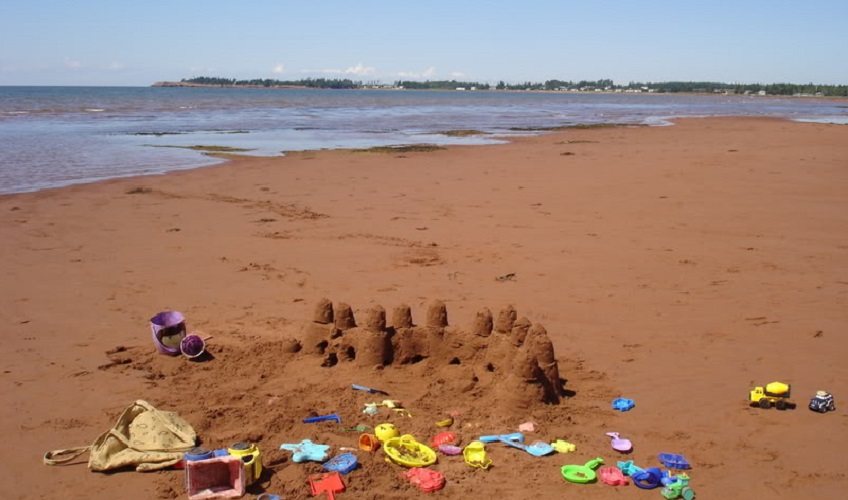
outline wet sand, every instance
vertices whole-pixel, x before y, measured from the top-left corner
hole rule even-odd
[[[433,423],[451,413],[464,445],[479,435],[513,432],[526,420],[537,424],[528,441],[563,438],[577,445],[577,452],[537,458],[506,446],[487,446],[494,465],[489,471],[468,468],[459,457],[441,457],[434,467],[448,478],[440,496],[653,498],[659,491],[564,482],[559,467],[603,456],[608,466],[628,459],[643,467],[659,466],[658,452],[681,453],[692,463],[691,485],[700,498],[842,498],[847,478],[840,461],[848,444],[846,341],[848,315],[848,127],[750,118],[677,119],[675,126],[578,130],[518,139],[509,144],[387,154],[338,151],[296,153],[284,158],[247,158],[197,170],[0,197],[0,318],[3,324],[0,430],[13,451],[4,460],[14,498],[184,498],[183,471],[92,473],[82,457],[75,466],[47,467],[40,460],[47,450],[91,444],[134,399],[183,415],[207,447],[219,448],[244,439],[258,443],[268,470],[250,492],[310,499],[307,476],[323,471],[318,463],[295,464],[277,447],[307,438],[335,446],[356,446],[357,433],[341,432],[337,423],[301,424],[306,415],[339,412],[346,427],[388,421],[426,442],[439,430]],[[487,307],[495,318],[507,306],[547,331],[563,383],[558,405],[536,400],[519,406],[503,388],[517,370],[515,361],[482,361],[480,350],[460,360],[448,345],[378,367],[310,351],[304,341],[320,299],[349,305],[360,327],[372,309],[409,306],[415,323],[426,327],[429,306],[443,300],[452,336],[473,339],[477,313]],[[189,331],[212,336],[207,346],[214,359],[199,363],[155,354],[148,322],[155,313],[171,309],[184,313]],[[382,453],[358,452],[361,467],[345,478],[348,490],[338,498],[406,498],[423,495],[400,478],[404,468],[384,462]],[[796,409],[784,412],[749,407],[748,390],[775,380],[791,383]],[[412,418],[384,411],[377,418],[360,413],[364,404],[381,397],[350,390],[353,383],[384,389],[407,406]],[[822,415],[807,410],[807,402],[820,389],[836,396],[837,411]],[[616,431],[633,442],[634,452],[624,456],[611,449],[607,431]],[[619,396],[635,399],[636,407],[625,414],[611,410],[610,401]]]

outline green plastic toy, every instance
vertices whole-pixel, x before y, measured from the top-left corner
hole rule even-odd
[[[661,491],[661,495],[665,498],[671,500],[679,498],[686,500],[691,500],[695,497],[695,493],[689,486],[689,475],[682,473],[676,476],[676,480],[672,483],[665,486]]]
[[[597,476],[595,470],[594,470],[604,463],[604,461],[600,456],[582,465],[564,465],[561,469],[562,476],[569,482],[583,484],[595,481]]]

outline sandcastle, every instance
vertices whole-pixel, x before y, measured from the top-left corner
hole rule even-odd
[[[330,367],[347,362],[366,368],[427,362],[437,370],[441,369],[448,372],[445,377],[464,390],[484,390],[500,402],[522,408],[538,403],[558,404],[565,393],[552,343],[544,327],[519,316],[512,306],[505,307],[495,318],[487,307],[478,311],[470,331],[449,326],[447,308],[442,301],[435,301],[428,308],[425,326],[413,323],[411,308],[404,304],[395,307],[391,315],[391,324],[387,323],[386,310],[379,304],[368,309],[362,325],[357,324],[350,306],[344,303],[333,304],[329,299],[321,299],[316,306],[312,321],[304,326],[301,336],[302,353],[320,358],[322,366]]]

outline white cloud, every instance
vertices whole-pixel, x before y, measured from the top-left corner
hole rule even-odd
[[[397,73],[398,77],[415,79],[420,78],[432,78],[438,75],[435,67],[429,67],[424,71],[419,73],[417,72],[412,72],[402,71]]]
[[[372,74],[375,72],[375,68],[371,67],[367,67],[360,63],[353,67],[347,68],[344,72],[345,74],[364,75]]]
[[[76,60],[65,59],[64,63],[64,67],[76,69],[81,68],[85,65],[80,61]]]
[[[119,62],[115,61],[111,61],[107,66],[107,70],[118,70],[123,69],[123,65]]]
[[[285,71],[284,65],[280,64],[278,64],[272,69],[273,73],[279,75],[279,74],[283,74]]]
[[[455,71],[450,73],[452,74],[451,75],[452,79],[464,78],[464,73]]]

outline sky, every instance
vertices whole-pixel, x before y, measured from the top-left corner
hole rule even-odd
[[[8,0],[0,4],[0,85],[55,85],[140,86],[201,76],[252,79],[348,78],[355,81],[391,83],[398,80],[452,80],[495,84],[500,81],[511,83],[611,79],[615,82],[709,81],[731,83],[793,83],[848,84],[848,0],[792,0],[537,0],[530,2],[491,0],[319,0],[166,0]]]

